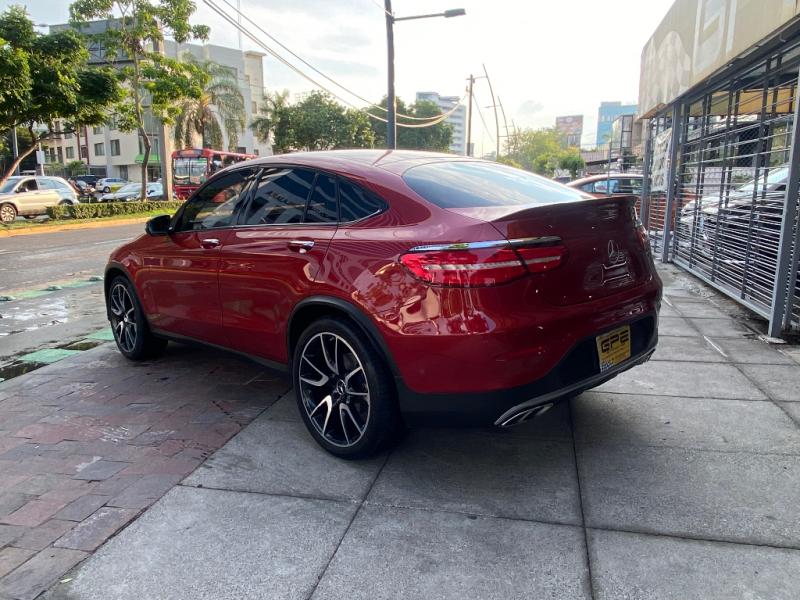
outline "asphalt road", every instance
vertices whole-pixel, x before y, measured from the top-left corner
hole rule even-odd
[[[113,249],[143,232],[143,224],[128,224],[81,230],[75,230],[0,238],[0,296],[11,296],[15,300],[0,302],[0,364],[5,363],[22,354],[47,347],[59,346],[80,339],[89,333],[106,326],[101,282],[89,280],[102,274],[107,258]]]

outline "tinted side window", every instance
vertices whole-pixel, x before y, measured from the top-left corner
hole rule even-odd
[[[594,184],[595,183],[591,182],[581,186],[580,189],[585,192],[592,193],[594,192]]]
[[[523,205],[547,205],[562,202],[580,201],[585,199],[580,191],[522,170],[495,163],[464,161],[441,161],[412,167],[401,177],[418,194],[431,203],[442,208],[456,208]]]
[[[176,229],[180,231],[208,229],[231,226],[234,214],[244,200],[248,179],[253,171],[249,169],[246,169],[227,174],[211,182],[186,203],[180,217],[180,221]]]
[[[642,190],[642,180],[637,178],[638,179],[624,179],[620,180],[619,192],[627,194],[640,194]]]
[[[349,222],[361,219],[376,213],[383,209],[384,205],[383,201],[375,195],[345,180],[339,180],[340,221],[345,222]]]
[[[313,191],[306,212],[304,222],[309,223],[334,223],[338,221],[338,215],[336,197],[336,180],[334,177],[321,173],[317,177]]]
[[[294,224],[302,222],[306,205],[314,179],[314,172],[306,169],[281,168],[268,170],[259,180],[247,209],[244,223],[248,225]]]

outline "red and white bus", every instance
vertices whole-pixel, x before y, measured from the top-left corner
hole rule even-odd
[[[185,199],[192,193],[215,172],[227,166],[243,161],[257,158],[259,155],[229,152],[206,148],[201,149],[187,149],[177,150],[172,153],[173,185],[174,195],[180,199]]]

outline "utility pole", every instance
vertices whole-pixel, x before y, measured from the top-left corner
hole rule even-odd
[[[475,79],[471,73],[468,79],[469,83],[468,90],[468,100],[467,123],[466,151],[466,155],[471,157],[473,154],[471,147],[471,134],[473,95],[473,88]]]
[[[394,49],[393,29],[394,19],[392,11],[391,0],[384,0],[387,38],[387,62],[388,82],[387,105],[387,148],[391,150],[396,149],[396,109],[395,86]]]
[[[493,91],[492,85],[486,69],[485,64],[483,64],[484,73],[488,84],[492,101],[494,112],[496,127],[496,155],[495,160],[499,159],[500,155],[500,145],[499,122],[498,114],[497,109],[497,105]]]
[[[508,123],[506,119],[506,115],[503,106],[502,102],[499,96],[496,98],[500,108],[504,123],[504,128],[506,132],[506,139],[510,138],[509,137],[509,134]]]

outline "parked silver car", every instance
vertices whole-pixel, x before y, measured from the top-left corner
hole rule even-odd
[[[125,201],[137,201],[141,200],[141,195],[142,183],[134,182],[125,185],[115,192],[101,195],[99,202]],[[147,183],[146,200],[161,200],[163,197],[163,191],[161,183]]]
[[[13,222],[17,216],[23,216],[29,218],[46,214],[47,208],[59,205],[73,205],[79,202],[77,193],[67,181],[59,177],[50,177],[12,176],[0,188],[0,222],[6,223]]]

